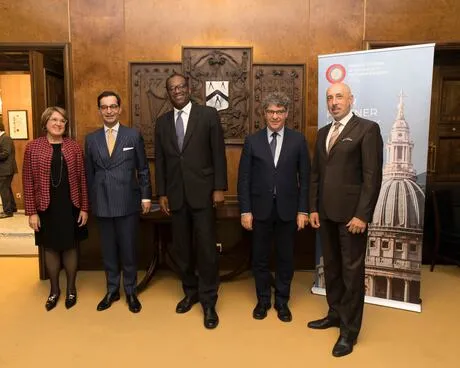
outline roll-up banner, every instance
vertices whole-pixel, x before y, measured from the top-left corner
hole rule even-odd
[[[434,48],[434,44],[417,45],[319,56],[318,112],[318,128],[333,121],[327,110],[326,91],[331,84],[343,82],[349,85],[354,96],[353,113],[379,123],[384,143],[384,161],[382,185],[372,222],[369,224],[365,274],[366,302],[391,307],[420,312],[421,308],[420,294],[422,246],[424,218],[427,159]],[[320,237],[317,231],[316,252],[316,278],[312,293],[326,295]]]

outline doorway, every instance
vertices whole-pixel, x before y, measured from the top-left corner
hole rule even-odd
[[[24,206],[23,197],[22,174],[24,151],[28,142],[43,134],[40,122],[41,114],[47,106],[59,106],[65,108],[69,111],[71,105],[69,65],[70,53],[69,45],[65,44],[54,45],[8,44],[0,44],[0,117],[5,127],[6,133],[10,135],[15,132],[16,117],[20,120],[22,128],[21,132],[12,136],[15,149],[15,156],[19,173],[13,176],[12,189],[19,213],[13,217],[15,224],[0,223],[0,229],[3,235],[9,236],[0,249],[0,254],[36,254],[37,250],[32,239],[33,231],[28,227],[27,220],[23,214]],[[69,128],[74,131],[72,124]]]

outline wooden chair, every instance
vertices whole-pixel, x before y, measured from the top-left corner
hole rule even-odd
[[[437,260],[440,259],[447,262],[456,264],[460,266],[460,199],[460,191],[452,189],[437,189],[432,191],[432,196],[434,216],[434,235],[435,245],[433,251],[430,271],[433,271]]]

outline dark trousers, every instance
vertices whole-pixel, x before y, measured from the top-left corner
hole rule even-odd
[[[14,197],[11,187],[12,180],[14,175],[9,175],[7,176],[0,176],[0,196],[2,201],[3,211],[6,214],[11,214],[17,211],[16,203]]]
[[[296,231],[296,221],[283,221],[279,218],[276,205],[276,200],[274,200],[271,214],[269,218],[263,221],[257,220],[253,220],[253,234],[252,242],[253,246],[252,261],[252,268],[256,286],[256,290],[258,302],[271,306],[271,282],[272,278],[270,273],[269,264],[273,239],[275,244],[276,265],[275,280],[275,305],[280,305],[285,304],[289,301],[291,283],[294,271],[293,260],[294,238]]]
[[[343,336],[353,338],[357,337],[361,327],[363,312],[365,292],[365,258],[367,239],[367,231],[363,234],[353,234],[349,233],[344,223],[337,223],[329,220],[321,219],[320,235],[323,254],[327,299],[329,307],[329,317],[336,319],[339,318],[341,324],[340,331]]]
[[[136,293],[137,277],[136,248],[136,240],[138,231],[139,219],[139,212],[125,216],[109,218],[103,217],[98,217],[98,221],[102,248],[102,254],[107,280],[107,291],[111,293],[118,291],[120,286],[120,262],[123,270],[123,284],[126,295]]]
[[[219,282],[218,257],[216,246],[215,213],[214,209],[210,203],[209,207],[202,209],[196,209],[190,208],[186,203],[181,209],[172,212],[172,224],[173,240],[172,255],[179,269],[181,276],[183,288],[185,295],[190,297],[194,297],[198,295],[201,304],[206,307],[212,307],[216,305]],[[198,272],[198,277],[196,274],[196,269]]]

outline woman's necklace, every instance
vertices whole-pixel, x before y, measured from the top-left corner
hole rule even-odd
[[[59,176],[58,180],[55,181],[53,177],[53,172],[51,172],[51,184],[53,188],[55,188],[59,187],[60,184],[62,179],[63,165],[63,159],[62,150],[60,153],[60,163]]]

